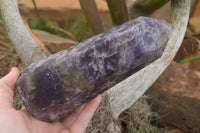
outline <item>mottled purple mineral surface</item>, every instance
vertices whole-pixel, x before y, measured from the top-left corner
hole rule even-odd
[[[68,114],[81,105],[85,103],[118,83],[146,66],[159,58],[162,54],[170,36],[171,26],[166,22],[161,20],[143,17],[138,18],[130,21],[86,40],[73,47],[66,49],[38,62],[36,62],[23,69],[17,83],[17,88],[28,111],[36,118],[48,122],[53,122]]]

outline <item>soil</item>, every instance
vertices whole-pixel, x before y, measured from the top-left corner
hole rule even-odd
[[[11,43],[8,38],[7,34],[4,27],[0,25],[0,78],[4,76],[8,73],[11,68],[15,66],[15,67],[22,68],[23,65],[19,57],[15,51]]]
[[[21,68],[23,67],[23,63],[21,61],[19,57],[15,51],[13,45],[12,47],[12,43],[9,40],[6,32],[4,27],[1,24],[0,26],[0,78],[1,78],[7,74],[10,70],[12,67],[16,67]],[[20,110],[23,105],[23,104],[19,95],[17,91],[17,89],[15,92],[13,105],[15,109]]]

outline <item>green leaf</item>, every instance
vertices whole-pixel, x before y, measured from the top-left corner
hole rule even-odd
[[[56,27],[60,27],[58,25],[58,23],[54,22],[48,22],[47,24],[46,22],[46,26],[45,30],[51,33],[56,34],[58,33],[58,30],[51,26],[52,25]]]
[[[46,27],[47,23],[44,19],[40,18],[36,18],[38,19],[35,19],[29,22],[29,26],[31,29],[35,29],[44,30]]]
[[[36,18],[38,19],[35,19],[29,22],[29,26],[32,30],[33,29],[43,30],[53,34],[57,34],[58,33],[57,29],[53,28],[50,24],[55,25],[53,26],[58,27],[58,24],[55,22],[48,22],[41,18]]]

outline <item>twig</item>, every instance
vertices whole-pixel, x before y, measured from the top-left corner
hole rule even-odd
[[[10,63],[9,67],[12,67],[14,63],[14,61],[17,61],[17,57],[18,58],[20,57],[16,54],[12,55],[14,56]]]
[[[63,33],[68,35],[75,41],[77,41],[76,37],[71,33],[61,28],[55,26],[51,23],[48,23],[51,27]]]
[[[34,6],[34,8],[38,17],[40,17],[39,13],[36,2],[34,1],[36,0],[32,0],[32,2]]]
[[[49,51],[39,38],[33,34],[30,28],[26,22],[25,25],[27,29],[35,41],[38,46],[44,51],[46,55],[51,55],[50,51]]]
[[[0,60],[4,58],[9,55],[13,55],[10,53],[3,55],[0,57]]]
[[[10,46],[4,42],[0,40],[0,45],[1,45],[9,49],[11,49],[11,46]]]

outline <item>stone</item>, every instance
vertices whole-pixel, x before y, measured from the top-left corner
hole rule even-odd
[[[48,122],[53,122],[70,113],[77,108],[115,85],[131,75],[137,72],[157,59],[162,55],[171,33],[171,25],[165,21],[161,20],[143,17],[139,17],[124,24],[113,28],[105,32],[88,39],[74,46],[50,56],[38,62],[36,62],[23,69],[19,78],[17,81],[17,88],[19,91],[23,100],[27,110],[37,119]]]
[[[51,53],[56,53],[62,50],[70,47],[76,44],[77,44],[77,42],[61,37],[57,36],[47,32],[39,30],[32,30],[32,31],[34,34],[35,35],[40,39]]]
[[[187,67],[175,62],[172,62],[165,71],[154,84],[153,86],[156,88],[158,88],[176,95],[190,97],[200,99],[200,81],[199,83],[200,77],[200,72],[189,69]]]

